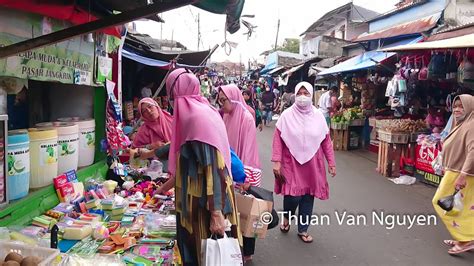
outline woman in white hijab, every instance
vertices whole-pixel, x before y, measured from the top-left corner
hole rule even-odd
[[[295,89],[296,99],[293,105],[283,112],[277,123],[273,141],[273,150],[272,159],[274,163],[275,187],[275,193],[284,195],[284,206],[285,218],[280,229],[284,234],[290,230],[289,216],[294,214],[299,207],[299,220],[304,222],[298,224],[298,235],[304,243],[310,243],[314,240],[307,232],[309,225],[303,221],[309,220],[313,209],[314,197],[323,200],[329,199],[329,188],[326,176],[325,159],[328,163],[330,174],[334,177],[336,173],[335,159],[332,142],[329,135],[329,129],[326,123],[325,118],[321,111],[312,105],[313,87],[307,82],[300,82]]]

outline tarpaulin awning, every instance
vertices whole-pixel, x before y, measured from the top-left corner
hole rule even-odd
[[[99,19],[98,17],[77,5],[73,1],[55,2],[49,2],[25,0],[0,0],[0,6],[36,14],[60,20],[68,21],[74,25],[78,25]],[[102,30],[106,34],[115,36],[121,38],[121,26],[109,27]]]
[[[369,51],[345,61],[319,73],[319,76],[353,71],[370,68],[377,66],[380,63],[397,54],[395,53],[390,53],[373,50],[374,51]],[[385,47],[391,47],[406,44],[416,43],[420,41],[423,37],[419,37],[405,40],[388,45]]]
[[[304,65],[304,63],[303,62],[302,64],[295,66],[283,73],[282,76],[290,75],[290,74],[295,72],[302,68]]]
[[[425,17],[420,19],[408,22],[386,29],[370,33],[364,33],[352,40],[355,42],[359,42],[373,40],[403,36],[407,36],[415,34],[419,34],[423,32],[428,31],[434,28],[437,24],[440,18],[441,18],[442,12],[438,12],[430,16]]]
[[[269,75],[272,75],[284,70],[285,67],[283,66],[279,66],[281,67],[278,67],[268,72]]]
[[[129,51],[123,48],[122,52],[122,56],[129,59],[142,64],[149,66],[157,67],[167,69],[173,64],[170,62],[155,59],[146,57],[135,53],[133,51]],[[204,66],[196,66],[177,63],[176,66],[180,67],[193,68],[199,68]]]
[[[471,34],[463,36],[441,40],[411,44],[403,45],[387,48],[381,49],[381,51],[392,52],[403,51],[418,50],[441,49],[456,49],[469,48],[474,47],[474,34]]]

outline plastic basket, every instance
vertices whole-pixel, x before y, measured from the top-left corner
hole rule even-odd
[[[3,260],[9,252],[14,252],[24,257],[33,256],[39,257],[42,261],[37,265],[42,266],[46,266],[51,264],[60,253],[60,251],[55,249],[40,247],[27,245],[22,243],[6,241],[0,241],[0,260]]]
[[[379,140],[388,143],[400,144],[404,144],[408,143],[410,136],[409,134],[401,133],[392,133],[379,130],[378,132],[379,136]]]

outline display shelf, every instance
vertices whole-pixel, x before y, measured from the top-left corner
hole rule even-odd
[[[48,210],[59,204],[59,200],[53,185],[51,185],[31,193],[26,197],[17,201],[12,202],[4,209],[0,211],[0,227],[12,225],[27,225],[33,218],[42,214]],[[99,176],[105,178],[108,168],[105,160],[84,168],[80,169],[77,173],[79,181],[84,181],[90,178]]]

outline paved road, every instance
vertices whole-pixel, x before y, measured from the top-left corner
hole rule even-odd
[[[380,216],[382,211],[393,214],[428,215],[435,214],[430,201],[436,189],[422,184],[416,184],[412,186],[395,185],[375,172],[376,158],[368,152],[336,152],[338,175],[329,181],[331,189],[329,200],[323,201],[315,200],[314,213],[319,215],[326,214],[330,216],[330,225],[324,224],[309,228],[315,240],[312,244],[304,244],[297,236],[296,227],[292,227],[289,234],[282,234],[278,228],[269,231],[266,239],[257,241],[256,253],[253,262],[248,265],[474,265],[474,252],[458,257],[453,257],[447,254],[447,249],[442,243],[442,239],[449,239],[449,235],[439,219],[437,225],[425,226],[415,226],[409,230],[404,226],[397,226],[391,230],[379,225],[372,226],[372,214],[374,210]],[[274,128],[265,128],[263,132],[258,134],[258,141],[264,173],[263,186],[268,189],[273,189],[273,178],[271,174],[271,145]],[[367,225],[353,225],[339,225],[335,211],[364,215],[367,219]],[[277,211],[282,209],[282,196],[275,196],[275,203]],[[324,222],[320,219],[319,223]]]

